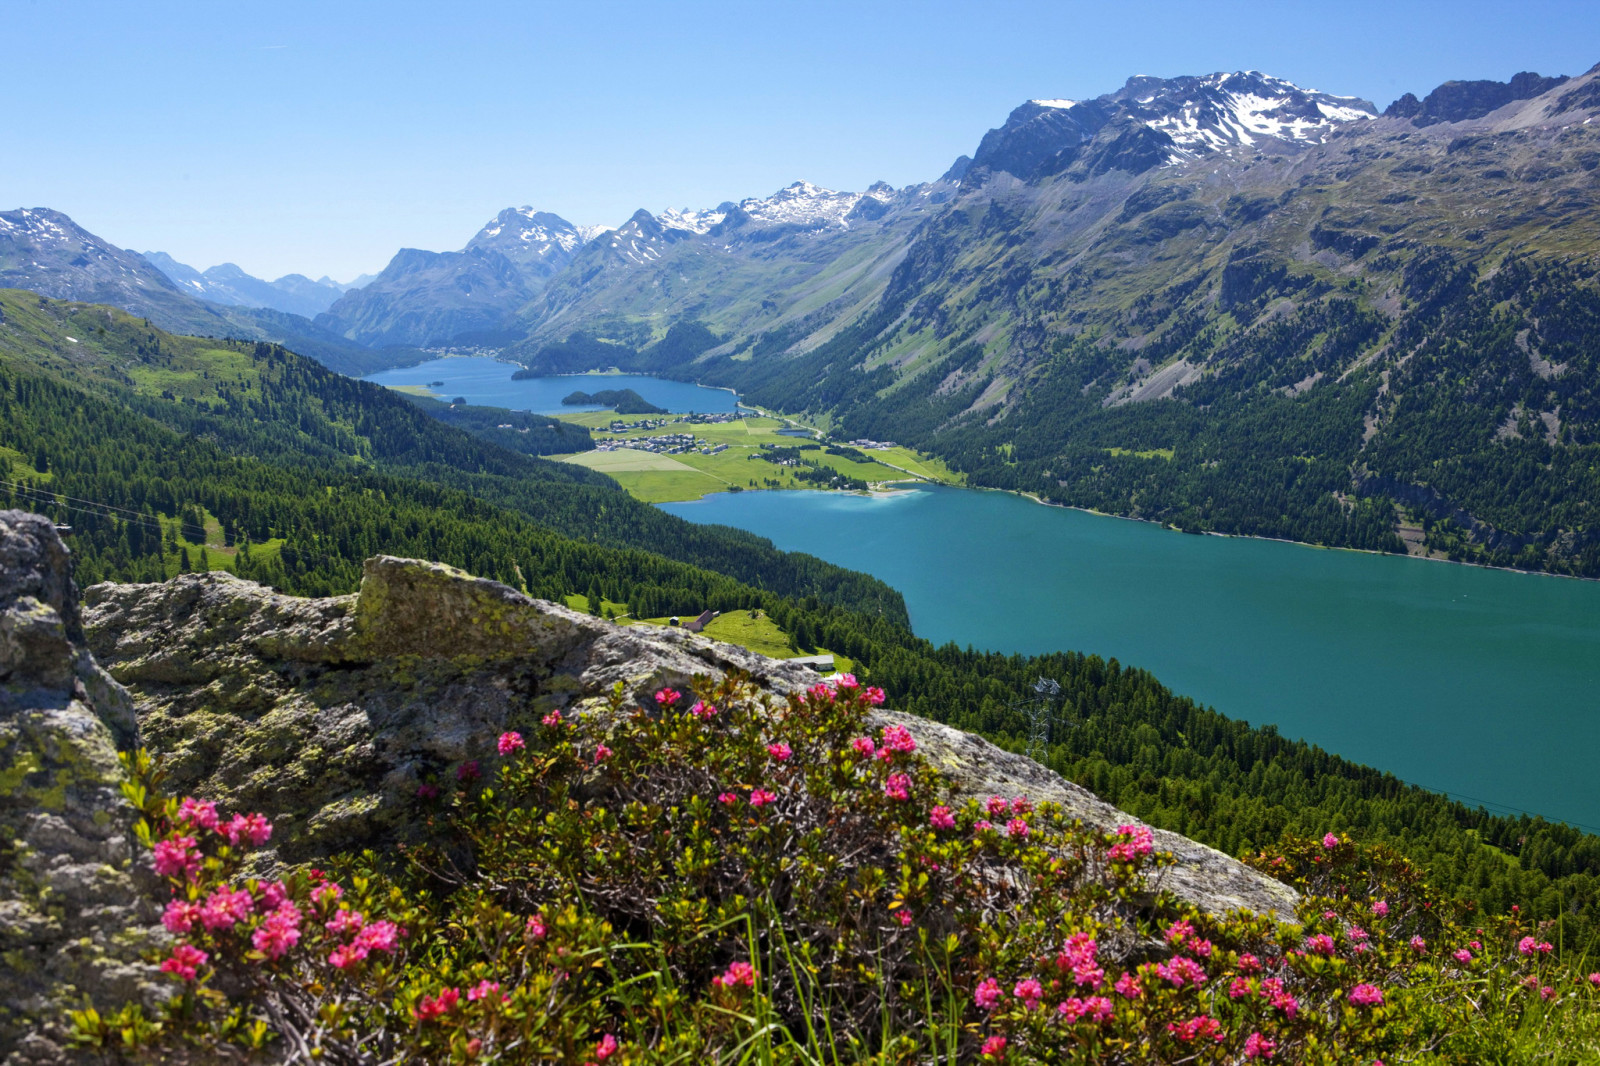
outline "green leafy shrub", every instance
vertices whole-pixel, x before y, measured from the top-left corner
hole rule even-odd
[[[383,859],[368,853],[318,869],[249,876],[250,849],[270,842],[269,820],[159,795],[160,773],[145,755],[128,761],[151,862],[169,894],[164,915],[175,942],[161,963],[177,990],[162,1010],[76,1014],[80,1042],[131,1057],[353,1062],[1051,1062],[1122,1063],[1587,1061],[1600,1047],[1593,983],[1565,969],[1541,930],[1479,917],[1434,890],[1399,856],[1329,835],[1252,857],[1252,863],[1302,891],[1299,925],[1250,914],[1202,915],[1159,890],[1164,857],[1141,825],[1099,833],[1023,796],[960,803],[902,725],[868,729],[868,713],[884,696],[847,676],[780,702],[736,679],[656,694],[652,708],[624,708],[619,689],[608,710],[574,720],[556,712],[499,737],[493,772],[469,761],[449,784],[423,784],[416,799],[424,843]]]

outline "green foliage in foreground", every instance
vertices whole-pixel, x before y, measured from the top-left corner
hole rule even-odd
[[[162,964],[175,994],[158,1012],[106,1004],[74,1015],[78,1041],[129,1060],[235,1055],[290,1062],[822,1063],[889,1062],[1135,1063],[1586,1062],[1600,1054],[1600,998],[1590,982],[1553,959],[1541,929],[1470,915],[1428,887],[1402,859],[1328,835],[1255,860],[1303,890],[1297,925],[1249,914],[1203,915],[1152,889],[1165,862],[1140,826],[1096,832],[1020,795],[958,805],[903,727],[868,729],[867,710],[883,696],[848,679],[776,705],[733,678],[692,698],[663,689],[650,710],[623,707],[619,688],[608,713],[528,722],[498,738],[499,762],[485,785],[474,762],[447,794],[427,785],[417,800],[428,838],[393,862],[368,854],[269,883],[243,876],[245,852],[270,838],[269,824],[158,795],[158,775],[141,755],[130,787],[175,942]]]

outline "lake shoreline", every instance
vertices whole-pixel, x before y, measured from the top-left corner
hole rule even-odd
[[[1520,569],[1444,558],[1387,552],[1336,545],[1327,545],[1256,534],[1231,533],[1220,531],[1202,531],[1197,534],[1190,534],[1157,520],[1117,514],[1045,500],[1031,492],[983,486],[950,486],[1019,495],[1041,506],[1076,511],[1087,514],[1156,526],[1173,533],[1245,540],[1253,540],[1288,544],[1318,550],[1347,552],[1364,555],[1457,565],[1481,570],[1589,582],[1600,581],[1586,576]]]

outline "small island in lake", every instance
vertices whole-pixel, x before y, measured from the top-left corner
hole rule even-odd
[[[653,404],[646,400],[633,389],[603,390],[591,394],[576,390],[562,399],[562,405],[596,405],[613,408],[618,414],[654,414],[667,413],[666,409]]]

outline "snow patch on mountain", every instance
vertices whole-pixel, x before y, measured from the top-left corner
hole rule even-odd
[[[1077,106],[1078,101],[1065,99],[1034,99],[1029,101],[1030,103],[1040,107],[1059,109],[1068,109]]]
[[[1338,125],[1378,117],[1368,102],[1304,89],[1290,82],[1251,71],[1177,79],[1159,84],[1157,91],[1131,101],[1133,113],[1148,126],[1166,133],[1176,145],[1174,161],[1236,145],[1255,146],[1262,137],[1297,143],[1321,143]]]
[[[704,234],[725,219],[727,212],[715,210],[696,211],[686,208],[666,210],[656,217],[664,227],[688,231],[698,234]]]
[[[710,210],[669,209],[655,217],[663,227],[704,235],[737,210],[758,226],[796,226],[822,228],[832,227],[849,228],[848,216],[867,194],[836,191],[805,181],[797,181],[767,197],[747,198],[735,204],[723,204]],[[870,191],[881,197],[894,194],[892,188],[875,186]]]

